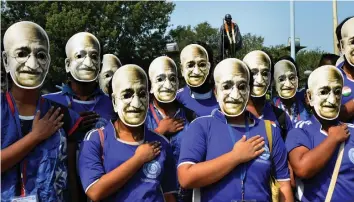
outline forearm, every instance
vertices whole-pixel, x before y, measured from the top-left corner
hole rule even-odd
[[[110,172],[104,175],[93,185],[87,190],[87,194],[92,200],[97,201],[101,200],[112,194],[117,191],[123,186],[124,186],[129,179],[140,169],[143,164],[143,162],[139,159],[134,156]]]
[[[284,182],[279,182],[280,186],[279,195],[279,201],[282,202],[293,202],[294,200],[293,194],[292,193],[292,189],[290,183],[290,181],[282,181]]]
[[[342,105],[340,113],[340,120],[344,121],[345,122],[354,118],[354,101],[353,99],[349,101],[343,105]]]
[[[212,160],[191,165],[192,164],[188,164],[182,165],[178,168],[178,176],[180,184],[184,188],[197,188],[206,186],[216,182],[221,179],[229,173],[238,165],[242,163],[238,160],[235,161],[235,158],[231,152],[230,152]]]
[[[325,140],[316,147],[314,149],[310,150],[303,155],[297,165],[291,164],[295,174],[301,178],[306,178],[304,179],[310,178],[317,174],[327,163],[331,158],[338,145],[335,141],[328,137]]]
[[[1,172],[5,172],[6,171],[21,161],[35,146],[41,142],[39,139],[34,137],[31,131],[30,133],[26,135],[22,138],[8,147],[4,149],[1,150]]]

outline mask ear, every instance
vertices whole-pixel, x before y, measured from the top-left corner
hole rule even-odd
[[[116,103],[116,97],[114,93],[112,93],[112,101],[113,107],[115,112],[118,113],[118,107]]]
[[[10,68],[8,66],[8,60],[7,62],[8,59],[6,51],[3,51],[2,54],[3,63],[5,68],[6,73],[9,73],[10,72]]]
[[[66,72],[69,73],[70,71],[70,59],[68,58],[65,59],[65,64]]]
[[[310,105],[311,106],[313,106],[312,101],[312,95],[310,90],[308,88],[306,91],[307,98]]]

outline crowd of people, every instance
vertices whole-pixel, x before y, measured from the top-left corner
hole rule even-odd
[[[338,26],[336,32],[342,56],[324,54],[317,68],[310,74],[305,89],[299,90],[299,71],[296,63],[289,55],[274,60],[271,55],[261,50],[250,51],[244,58],[227,58],[215,65],[210,57],[211,53],[204,43],[188,44],[180,53],[180,67],[168,56],[159,56],[152,61],[147,71],[135,64],[122,64],[116,55],[104,54],[101,61],[101,45],[95,36],[87,32],[80,32],[68,39],[65,49],[65,70],[67,74],[67,81],[58,92],[43,95],[40,91],[50,67],[50,43],[46,31],[36,23],[27,21],[16,22],[7,29],[3,38],[4,49],[2,59],[8,81],[1,94],[1,201],[41,201],[45,202],[72,201],[146,201],[189,202],[259,201],[354,202],[354,91],[354,17],[348,17]],[[267,100],[266,95],[274,82],[277,95]],[[186,85],[180,89],[178,74],[183,75]]]

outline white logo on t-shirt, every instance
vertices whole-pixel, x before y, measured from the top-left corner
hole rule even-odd
[[[354,165],[354,148],[351,148],[348,152],[348,155],[350,160]]]
[[[155,161],[152,161],[146,164],[144,164],[143,169],[143,171],[146,176],[147,177],[152,179],[156,179],[159,175],[161,172],[161,167],[159,162],[154,160]]]
[[[267,145],[264,146],[264,152],[258,157],[261,158],[263,160],[268,160],[270,157],[270,151]]]

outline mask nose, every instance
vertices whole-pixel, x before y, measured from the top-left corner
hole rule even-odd
[[[31,54],[28,59],[25,63],[25,66],[31,70],[33,71],[39,68],[39,64],[36,58]]]

